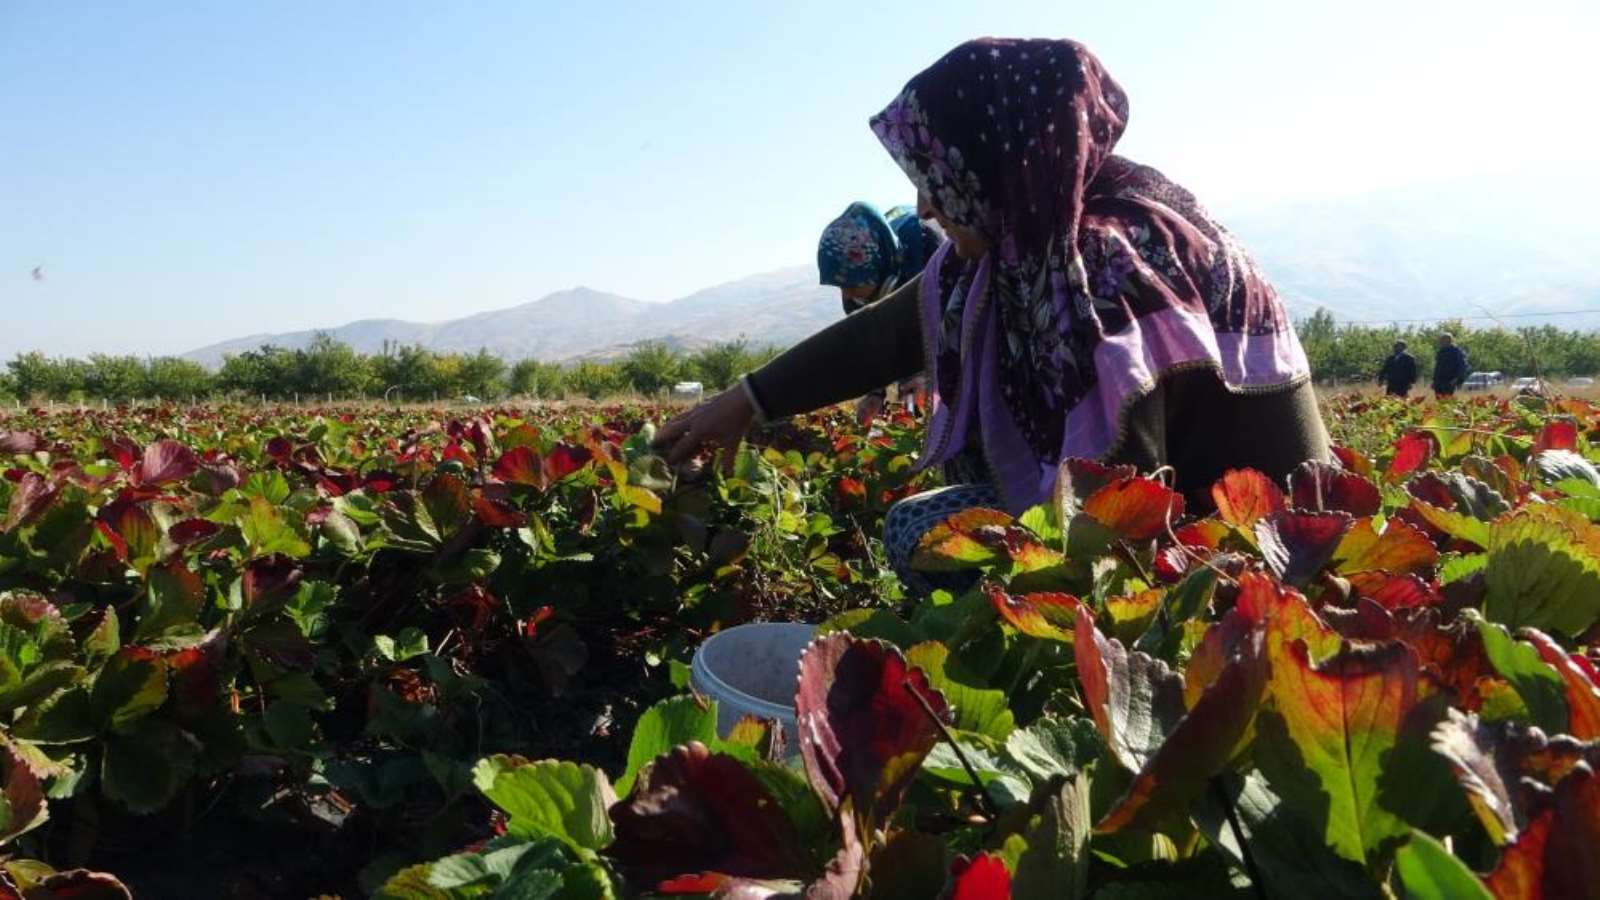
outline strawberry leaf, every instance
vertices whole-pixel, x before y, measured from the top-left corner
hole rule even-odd
[[[1264,773],[1280,795],[1321,829],[1328,846],[1345,859],[1375,867],[1386,849],[1410,832],[1404,821],[1379,803],[1384,760],[1396,747],[1404,719],[1417,702],[1417,662],[1414,653],[1402,643],[1346,648],[1319,666],[1313,665],[1304,641],[1298,641],[1270,646],[1273,711],[1258,717],[1257,757]]]
[[[1381,571],[1395,573],[1423,573],[1436,566],[1439,556],[1437,549],[1428,536],[1414,526],[1399,519],[1389,518],[1382,532],[1377,531],[1372,518],[1363,518],[1356,521],[1342,539],[1334,555],[1339,573]]]
[[[717,742],[717,709],[714,703],[705,703],[696,697],[686,695],[669,698],[653,705],[640,716],[632,734],[624,774],[616,783],[616,790],[624,796],[630,791],[639,772],[650,763],[676,746],[694,741],[714,747]]]
[[[649,883],[686,873],[709,872],[752,878],[804,878],[813,872],[793,823],[761,782],[734,757],[711,753],[703,744],[693,742],[675,747],[641,772],[631,796],[610,810],[616,836],[608,851],[632,878]]]
[[[1490,900],[1491,895],[1474,873],[1437,840],[1420,831],[1413,831],[1409,840],[1397,850],[1395,859],[1396,873],[1405,890],[1405,896],[1417,900]]]
[[[1520,513],[1494,525],[1486,544],[1487,554],[1484,576],[1487,593],[1484,610],[1490,620],[1512,627],[1527,626],[1551,630],[1566,635],[1580,634],[1600,619],[1600,562],[1580,544],[1578,536],[1565,524],[1547,517]]]
[[[605,775],[592,767],[551,760],[532,762],[516,756],[496,755],[481,759],[473,769],[473,783],[486,797],[509,816],[508,833],[522,839],[544,837],[557,839],[579,851],[599,851],[611,843],[612,829],[608,814],[617,797]]]
[[[1524,827],[1549,806],[1550,789],[1578,766],[1600,763],[1600,749],[1567,736],[1546,737],[1544,732],[1511,722],[1482,722],[1478,716],[1452,709],[1432,731],[1432,748],[1450,763],[1456,779],[1465,792],[1470,805],[1493,842],[1501,845],[1516,839]]]
[[[1069,594],[1045,592],[1023,594],[1010,594],[998,585],[990,583],[984,586],[984,590],[995,609],[1007,623],[1024,634],[1032,637],[1069,643],[1073,642],[1077,613],[1082,604]]]
[[[1291,501],[1293,508],[1314,511],[1342,511],[1358,517],[1375,515],[1381,509],[1381,495],[1375,484],[1360,475],[1343,468],[1313,460],[1304,463],[1291,474],[1289,480]]]
[[[896,808],[921,762],[938,740],[938,731],[927,710],[947,723],[951,717],[945,698],[930,686],[926,674],[910,666],[900,651],[885,642],[854,639],[846,634],[835,634],[814,641],[803,654],[796,703],[797,727],[806,774],[814,790],[830,811],[836,813],[847,800],[853,798],[855,814],[869,824],[885,821]]]
[[[1221,519],[1244,533],[1251,533],[1259,520],[1288,508],[1283,492],[1269,477],[1254,469],[1228,470],[1211,488],[1212,496]]]
[[[959,659],[951,657],[949,649],[939,641],[927,641],[912,647],[905,654],[908,662],[926,674],[930,686],[945,697],[957,728],[1003,742],[1016,727],[1004,691],[986,686],[981,678],[967,668]]]
[[[1085,701],[1113,759],[1133,773],[1142,770],[1184,713],[1182,679],[1163,662],[1141,652],[1127,650],[1120,642],[1104,637],[1095,626],[1093,618],[1087,609],[1078,609],[1074,650]]]
[[[1303,587],[1313,579],[1331,559],[1352,523],[1350,515],[1342,512],[1309,513],[1282,511],[1257,520],[1254,527],[1257,544],[1268,565],[1284,582]]]
[[[1182,496],[1159,482],[1149,478],[1129,477],[1113,482],[1099,489],[1083,503],[1083,512],[1124,540],[1137,541],[1149,540],[1165,533],[1169,526],[1182,517],[1185,503]]]
[[[1097,826],[1099,832],[1113,832],[1128,828],[1153,828],[1182,815],[1206,791],[1211,779],[1235,757],[1249,734],[1268,679],[1262,632],[1254,630],[1237,648],[1235,654],[1161,744],[1114,807]]]
[[[1553,735],[1567,731],[1568,715],[1565,685],[1559,673],[1541,659],[1537,650],[1526,642],[1514,640],[1505,628],[1485,620],[1474,612],[1468,612],[1469,620],[1475,623],[1483,643],[1485,654],[1496,671],[1511,685],[1523,702],[1534,724]]]
[[[143,486],[156,486],[168,484],[186,479],[199,469],[199,460],[192,450],[177,441],[162,439],[146,447],[142,458],[132,471],[134,483]]]
[[[1582,656],[1570,656],[1548,636],[1535,629],[1528,628],[1519,631],[1519,637],[1531,644],[1542,661],[1553,669],[1562,679],[1568,712],[1567,733],[1580,740],[1592,740],[1600,738],[1600,691],[1591,676],[1592,670]]]

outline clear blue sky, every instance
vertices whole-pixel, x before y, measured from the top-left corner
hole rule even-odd
[[[583,3],[235,2],[130,3],[0,0],[0,305],[7,313],[0,351],[171,353],[241,334],[333,325],[365,316],[437,320],[514,304],[578,284],[657,301],[751,273],[811,261],[818,229],[853,198],[909,203],[909,189],[864,124],[910,76],[960,40],[984,34],[1076,37],[1092,46],[1131,95],[1132,116],[1122,152],[1167,170],[1219,210],[1491,170],[1566,167],[1600,153],[1594,53],[1600,42],[1600,5],[1593,0],[1548,0],[1527,4],[1465,0],[1145,0],[1135,3],[1027,2]]]

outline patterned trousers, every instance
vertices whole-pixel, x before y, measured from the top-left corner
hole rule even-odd
[[[996,507],[999,503],[999,496],[991,485],[980,484],[956,484],[907,497],[890,507],[885,517],[884,542],[889,564],[909,590],[915,595],[926,596],[938,588],[958,592],[972,586],[976,576],[967,572],[945,573],[914,572],[910,567],[910,559],[922,537],[935,526],[960,511],[976,507]]]

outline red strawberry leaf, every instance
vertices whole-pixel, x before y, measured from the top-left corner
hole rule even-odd
[[[1536,439],[1530,452],[1530,457],[1548,450],[1561,450],[1576,451],[1578,447],[1578,427],[1573,421],[1566,419],[1554,419],[1545,423]]]
[[[1276,575],[1289,584],[1303,586],[1310,582],[1329,562],[1352,523],[1350,515],[1343,512],[1313,513],[1282,511],[1257,520],[1254,527],[1257,543],[1268,565]]]
[[[1257,521],[1272,514],[1286,510],[1288,506],[1282,490],[1267,475],[1252,469],[1228,470],[1213,486],[1211,490],[1220,518],[1247,534],[1252,531]]]
[[[1084,502],[1082,511],[1123,539],[1133,541],[1149,540],[1165,533],[1169,526],[1183,515],[1184,501],[1181,495],[1157,481],[1140,477],[1128,477],[1112,482],[1099,489]]]
[[[1061,464],[1056,485],[1056,506],[1062,521],[1066,521],[1082,510],[1085,501],[1107,485],[1134,477],[1137,473],[1136,468],[1130,465],[1111,466],[1092,460],[1072,456]]]
[[[58,486],[36,473],[29,472],[23,475],[12,492],[5,519],[0,525],[0,533],[10,532],[29,524],[40,516],[54,501],[59,491]]]
[[[547,484],[553,484],[580,470],[592,460],[593,456],[590,450],[564,443],[559,443],[543,458],[542,467]]]
[[[1435,606],[1443,603],[1443,597],[1426,582],[1414,575],[1396,575],[1383,572],[1361,572],[1349,576],[1349,581],[1358,595],[1369,599],[1384,609],[1389,610]]]
[[[543,489],[548,486],[541,458],[534,450],[526,446],[518,446],[503,453],[492,467],[492,474],[502,481],[510,483],[535,487]]]
[[[1436,452],[1436,441],[1430,433],[1421,431],[1413,431],[1398,439],[1386,474],[1392,480],[1398,480],[1425,467]]]
[[[1375,515],[1381,509],[1381,495],[1377,487],[1369,480],[1344,468],[1313,460],[1302,464],[1289,476],[1290,494],[1294,508],[1317,511],[1334,510],[1346,512],[1358,517]]]
[[[1496,898],[1546,898],[1550,900],[1595,896],[1600,887],[1600,857],[1593,852],[1600,843],[1600,777],[1585,767],[1575,771],[1556,786],[1551,808],[1533,821],[1503,853],[1498,867],[1484,880]]]
[[[33,453],[45,445],[42,439],[36,434],[20,431],[2,431],[0,435],[0,454],[13,456]]]
[[[853,800],[854,813],[870,826],[883,821],[895,810],[922,761],[938,740],[939,733],[927,710],[947,723],[952,719],[944,697],[932,688],[924,672],[910,667],[901,651],[882,641],[860,640],[842,632],[813,641],[802,656],[795,704],[800,747],[807,775],[814,791],[835,814],[847,800]]]
[[[1439,556],[1437,548],[1427,534],[1409,523],[1393,518],[1389,519],[1381,533],[1377,531],[1371,518],[1363,518],[1356,521],[1345,535],[1335,553],[1338,572],[1345,573],[1380,571],[1398,573],[1426,573],[1437,564]]]
[[[686,873],[714,873],[751,878],[804,878],[810,871],[798,833],[782,807],[756,776],[734,757],[709,751],[702,743],[692,742],[675,747],[642,770],[631,794],[609,811],[616,836],[608,851],[631,877],[650,884]]]
[[[169,439],[161,439],[146,447],[142,458],[132,472],[134,484],[145,486],[165,485],[185,479],[198,470],[200,463],[194,452],[184,445]]]
[[[1482,722],[1478,716],[1451,709],[1430,735],[1432,748],[1449,762],[1473,809],[1493,842],[1500,845],[1516,840],[1524,828],[1550,805],[1551,789],[1581,764],[1591,768],[1600,761],[1600,748],[1565,735],[1547,737],[1541,730],[1510,721]]]
[[[1010,594],[998,585],[990,583],[984,586],[984,590],[997,612],[1011,625],[1024,634],[1034,637],[1070,643],[1074,640],[1076,617],[1081,604],[1077,598],[1063,593],[1046,593]]]

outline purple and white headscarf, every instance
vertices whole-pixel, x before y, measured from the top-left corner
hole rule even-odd
[[[1126,96],[1086,47],[1070,41],[987,39],[962,44],[913,79],[870,124],[890,154],[945,218],[983,233],[992,247],[981,260],[961,261],[947,242],[925,268],[921,297],[927,368],[935,399],[922,466],[949,461],[975,436],[1008,509],[1018,512],[1048,497],[1064,457],[1103,458],[1120,446],[1127,410],[1168,371],[1211,367],[1233,391],[1285,389],[1310,377],[1306,358],[1276,292],[1242,248],[1188,193],[1154,170],[1111,155],[1129,115]]]

